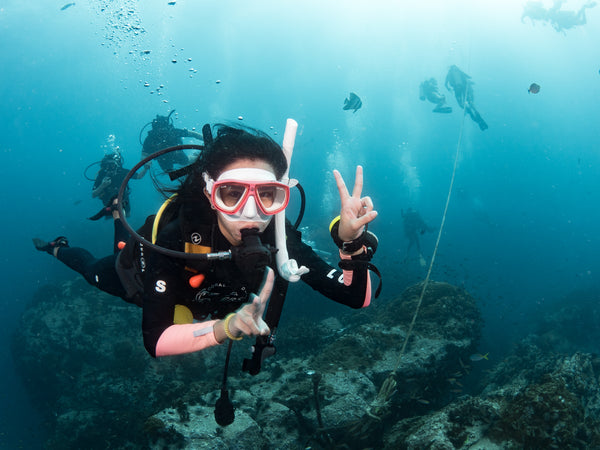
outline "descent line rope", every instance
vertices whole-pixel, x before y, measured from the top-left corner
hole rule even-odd
[[[390,399],[395,391],[396,383],[395,376],[400,365],[410,338],[422,303],[430,278],[439,246],[445,223],[455,179],[457,167],[464,130],[467,103],[466,97],[463,106],[463,112],[460,130],[455,153],[452,173],[445,205],[434,249],[428,269],[412,319],[407,332],[396,363],[393,369],[383,383],[375,399],[367,409],[367,415],[377,420],[381,420],[381,416],[385,413]]]

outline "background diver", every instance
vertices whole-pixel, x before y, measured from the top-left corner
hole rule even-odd
[[[435,78],[431,78],[424,81],[420,84],[419,95],[420,100],[424,101],[427,100],[430,102],[435,104],[436,106],[433,110],[433,112],[440,113],[452,113],[452,108],[446,104],[446,100],[444,95],[439,92],[437,82]]]
[[[98,220],[103,217],[110,217],[114,208],[112,204],[118,193],[121,185],[126,176],[130,170],[123,168],[123,159],[119,151],[116,150],[109,154],[106,154],[100,162],[100,168],[96,176],[92,190],[92,197],[100,199],[104,205],[102,209],[93,216],[88,219],[93,220]],[[123,209],[128,216],[130,211],[129,196],[129,186],[123,197]],[[143,174],[137,173],[132,177],[137,179],[141,178]]]
[[[175,110],[173,110],[166,116],[158,115],[148,124],[141,129],[140,136],[140,143],[142,133],[147,125],[152,126],[142,144],[142,153],[141,158],[143,159],[159,151],[169,147],[180,145],[183,143],[182,138],[189,137],[200,140],[203,140],[202,134],[186,129],[179,129],[174,126],[171,117]],[[156,159],[163,171],[168,172],[172,171],[176,165],[181,167],[186,166],[193,161],[182,151],[168,153]],[[150,162],[142,168],[140,177],[143,177],[150,167]]]
[[[452,65],[449,70],[445,80],[445,87],[449,90],[453,90],[455,95],[456,100],[460,107],[464,109],[466,113],[468,113],[472,120],[477,123],[482,131],[486,130],[489,127],[474,106],[473,82],[471,81],[471,77],[458,68],[456,65]]]
[[[422,254],[420,245],[419,236],[427,232],[433,232],[436,228],[429,227],[417,211],[410,207],[405,211],[401,209],[401,214],[403,221],[404,233],[408,240],[407,251],[407,260],[410,254],[410,251],[413,246],[416,248],[420,265],[425,266],[426,262]]]
[[[586,3],[577,11],[561,9],[565,0],[554,0],[552,7],[546,9],[541,1],[529,1],[524,6],[521,18],[522,23],[527,16],[533,24],[536,20],[549,23],[557,31],[562,31],[586,24],[586,17],[585,10],[596,6],[596,1],[590,1]]]

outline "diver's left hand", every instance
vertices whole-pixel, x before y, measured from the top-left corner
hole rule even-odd
[[[341,201],[340,221],[339,225],[338,234],[340,239],[345,242],[351,241],[359,237],[362,233],[365,225],[375,219],[378,213],[374,209],[372,200],[369,196],[361,197],[363,185],[363,168],[359,165],[356,170],[355,182],[352,195],[349,194],[344,181],[339,171],[335,170],[333,172],[339,192]]]
[[[275,276],[274,270],[267,266],[266,268],[262,286],[257,294],[250,294],[251,302],[245,304],[236,311],[235,315],[229,323],[229,330],[234,336],[245,335],[251,336],[260,335],[268,335],[270,331],[269,327],[262,317],[273,288]]]

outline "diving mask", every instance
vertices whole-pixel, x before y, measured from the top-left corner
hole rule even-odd
[[[223,172],[215,182],[207,173],[203,174],[207,190],[210,194],[213,206],[220,212],[226,215],[229,220],[238,220],[263,222],[269,220],[269,216],[276,214],[284,210],[288,204],[290,195],[289,186],[276,180],[275,175],[267,170],[255,168],[240,168]]]

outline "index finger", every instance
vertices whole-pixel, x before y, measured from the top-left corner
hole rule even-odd
[[[360,198],[361,196],[363,185],[363,170],[362,166],[358,165],[356,169],[355,182],[352,195],[353,197]]]
[[[344,199],[350,196],[350,195],[347,189],[344,181],[339,171],[337,170],[333,170],[334,178],[335,176],[336,183],[340,196],[341,199]]]
[[[259,302],[259,306],[257,311],[256,311],[258,315],[262,316],[268,300],[269,299],[273,289],[275,275],[273,269],[266,267],[265,274],[262,285],[258,292]]]

